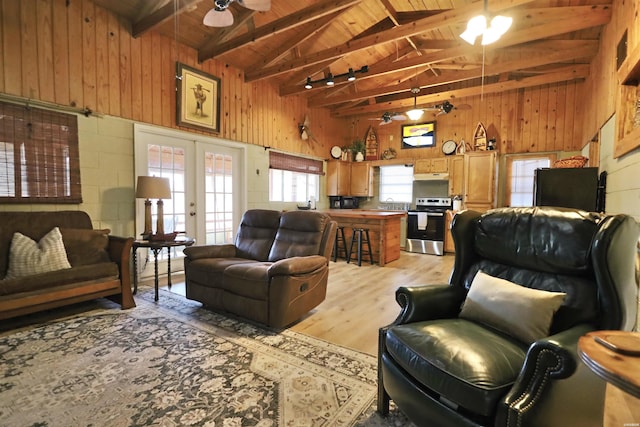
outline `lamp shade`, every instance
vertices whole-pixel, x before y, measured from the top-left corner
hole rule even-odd
[[[171,199],[171,192],[170,183],[168,178],[144,176],[139,176],[137,180],[136,193],[136,198],[153,199]]]

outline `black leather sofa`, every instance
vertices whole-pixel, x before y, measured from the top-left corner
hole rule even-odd
[[[390,399],[418,426],[600,426],[602,422],[605,383],[586,367],[577,357],[577,340],[591,330],[632,330],[636,326],[638,285],[634,273],[639,227],[634,219],[625,215],[610,216],[568,209],[535,207],[494,209],[484,214],[465,210],[455,216],[451,227],[456,248],[454,268],[448,284],[400,287],[395,295],[402,311],[391,325],[379,329],[379,378],[378,411],[385,415],[388,411]],[[511,298],[491,313],[499,316],[513,311],[503,326],[484,319],[471,319],[461,313],[470,299],[478,271],[496,278],[504,279],[526,288],[566,293],[549,326],[547,335],[528,340],[510,331],[515,328],[526,327],[531,320],[519,305],[530,301],[526,298]],[[488,301],[498,294],[487,292]]]

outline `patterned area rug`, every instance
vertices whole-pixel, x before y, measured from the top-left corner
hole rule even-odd
[[[104,299],[78,314],[0,333],[0,425],[23,426],[217,426],[228,427],[261,426],[403,426],[412,425],[394,407],[389,417],[383,419],[375,411],[376,379],[376,359],[372,356],[344,348],[288,330],[275,331],[202,309],[199,304],[162,290],[159,303],[153,303],[152,290],[144,289],[136,296],[137,308],[124,311]]]

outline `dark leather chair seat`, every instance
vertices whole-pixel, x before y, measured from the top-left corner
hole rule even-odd
[[[483,326],[463,319],[426,321],[397,326],[388,332],[386,340],[386,349],[393,359],[414,379],[424,385],[429,385],[432,390],[440,395],[449,396],[453,403],[476,413],[486,416],[493,414],[497,402],[513,385],[524,362],[527,346],[503,334],[498,333]],[[486,363],[479,364],[478,360]]]

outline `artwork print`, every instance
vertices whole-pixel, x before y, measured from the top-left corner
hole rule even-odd
[[[220,116],[220,79],[216,77],[203,72],[180,63],[177,63],[177,125],[210,131],[219,132],[220,128],[219,120]]]

